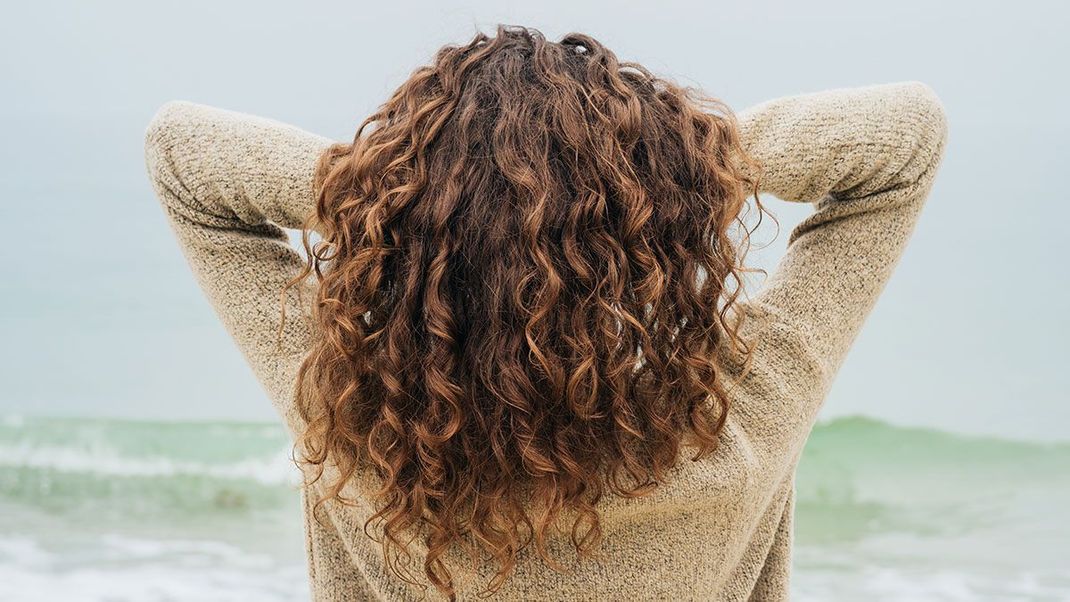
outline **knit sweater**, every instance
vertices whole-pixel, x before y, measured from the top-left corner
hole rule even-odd
[[[786,201],[812,203],[813,211],[790,231],[786,253],[762,285],[739,306],[749,315],[742,334],[757,340],[750,369],[729,391],[731,408],[714,454],[694,463],[682,455],[667,483],[645,497],[626,499],[610,496],[599,503],[604,534],[600,558],[575,563],[567,573],[554,572],[528,550],[521,551],[519,566],[493,600],[783,600],[789,596],[795,470],[800,453],[835,375],[905,249],[941,162],[948,134],[943,105],[930,87],[919,82],[900,82],[783,96],[737,111],[744,147],[763,164],[761,192]],[[311,342],[308,300],[313,298],[312,281],[286,299],[286,324],[278,341],[280,291],[305,263],[283,229],[298,228],[314,207],[313,174],[317,157],[334,140],[273,120],[184,101],[172,101],[160,108],[145,131],[146,164],[155,191],[195,277],[294,437],[306,427],[294,403],[295,374]],[[381,549],[362,529],[373,508],[360,493],[374,483],[353,480],[354,505],[327,503],[313,520],[314,486],[301,490],[312,600],[442,600],[433,587],[417,588],[397,579],[385,567]],[[466,568],[463,556],[445,557],[459,583],[458,600],[469,600],[489,580],[497,566]],[[548,542],[555,559],[575,558],[567,536]],[[414,575],[423,576],[418,539],[412,543]]]

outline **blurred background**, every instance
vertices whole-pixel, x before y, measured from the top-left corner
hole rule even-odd
[[[1070,8],[1059,2],[757,2],[315,2],[243,2],[43,2],[8,4],[0,21],[0,218],[9,228],[0,289],[0,600],[287,600],[308,598],[299,510],[287,440],[262,390],[197,287],[147,181],[142,153],[143,129],[163,101],[184,99],[271,117],[341,140],[350,139],[360,121],[444,43],[461,43],[501,22],[536,27],[554,41],[572,30],[591,34],[626,59],[717,96],[737,110],[768,98],[837,87],[919,79],[935,89],[950,116],[947,156],[912,242],[839,374],[799,470],[795,600],[1070,600],[1070,527],[1064,513],[1070,503],[1069,236],[1070,200],[1058,180],[1067,162]],[[750,264],[770,269],[783,251],[788,232],[811,208],[768,198],[781,228],[768,221],[758,230]]]

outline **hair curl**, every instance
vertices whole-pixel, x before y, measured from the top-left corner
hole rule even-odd
[[[500,566],[486,592],[500,588],[533,538],[538,555],[557,569],[544,544],[560,513],[576,512],[570,539],[582,558],[599,545],[602,535],[596,504],[608,493],[640,497],[663,481],[684,445],[696,446],[695,461],[713,452],[729,408],[723,371],[716,359],[726,345],[749,360],[752,346],[739,335],[744,313],[732,311],[743,288],[744,258],[752,229],[731,240],[750,193],[761,212],[757,182],[743,164],[758,166],[741,146],[735,116],[722,102],[658,77],[636,63],[624,62],[588,34],[573,33],[551,43],[536,29],[498,25],[495,38],[479,33],[466,45],[442,47],[430,65],[419,68],[360,126],[352,143],[333,145],[320,159],[316,177],[317,205],[302,234],[309,262],[291,286],[315,272],[319,282],[312,314],[317,333],[295,387],[300,409],[309,420],[300,461],[322,471],[328,460],[340,469],[317,502],[352,503],[341,493],[348,479],[369,466],[381,483],[371,519],[383,523],[382,550],[396,576],[416,584],[400,570],[399,556],[411,557],[402,532],[415,525],[426,527],[424,572],[438,590],[454,599],[456,584],[442,557],[450,546],[471,535]],[[312,230],[323,239],[310,247]]]

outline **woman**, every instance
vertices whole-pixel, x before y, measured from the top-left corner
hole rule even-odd
[[[943,155],[948,131],[941,102],[925,84],[909,82],[829,90],[772,99],[735,114],[721,103],[624,62],[590,36],[572,33],[555,44],[532,29],[499,26],[494,37],[478,34],[468,45],[443,47],[431,65],[418,69],[345,145],[275,121],[187,102],[169,102],[154,116],[146,135],[147,166],[157,193],[196,276],[289,427],[306,481],[303,494],[312,595],[315,600],[471,599],[481,592],[512,600],[776,600],[788,597],[795,465],[831,382],[908,241]],[[816,209],[791,232],[787,254],[755,295],[742,295],[746,200],[763,192]],[[291,246],[282,228],[303,228],[307,261]]]

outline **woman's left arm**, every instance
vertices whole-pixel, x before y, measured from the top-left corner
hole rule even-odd
[[[305,426],[293,402],[294,377],[310,341],[306,319],[312,284],[291,288],[286,299],[286,324],[280,341],[280,299],[283,286],[301,271],[305,260],[292,246],[283,228],[298,228],[314,210],[313,176],[318,156],[334,141],[273,120],[184,101],[173,101],[161,106],[144,133],[146,166],[156,194],[198,282],[294,436]]]

